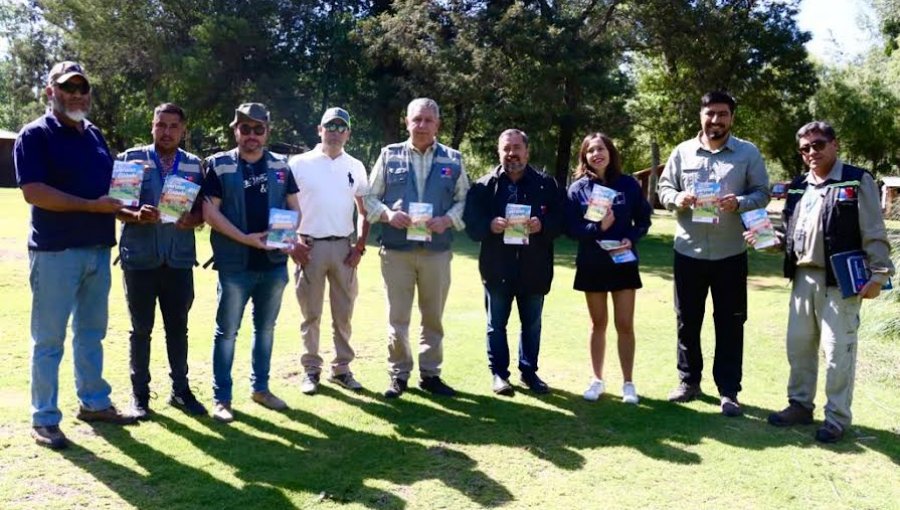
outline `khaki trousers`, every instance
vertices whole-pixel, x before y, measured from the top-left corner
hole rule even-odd
[[[850,425],[852,420],[851,408],[857,351],[857,332],[859,325],[860,298],[856,296],[846,299],[842,298],[838,287],[826,287],[825,269],[798,267],[793,283],[787,334],[787,353],[790,366],[790,374],[787,391],[789,400],[813,410],[816,391],[819,347],[824,351],[826,376],[825,384],[826,404],[824,409],[825,419],[845,429]]]
[[[352,329],[351,322],[355,300],[358,294],[357,268],[351,268],[343,263],[350,250],[350,239],[310,240],[312,244],[310,262],[302,267],[298,267],[295,273],[295,290],[303,318],[301,329],[304,351],[301,357],[301,364],[307,374],[321,374],[323,359],[319,354],[320,334],[320,322],[323,310],[325,285],[327,280],[329,288],[329,295],[335,353],[331,365],[332,374],[337,375],[349,373],[349,365],[356,355],[349,343]]]
[[[389,328],[389,371],[392,377],[407,380],[414,365],[409,340],[409,330],[414,296],[418,288],[418,304],[421,316],[421,331],[419,339],[419,370],[422,377],[439,376],[443,356],[442,347],[443,331],[442,316],[450,285],[450,272],[451,250],[434,252],[419,248],[409,251],[401,251],[382,248],[380,252],[382,273],[388,302]]]

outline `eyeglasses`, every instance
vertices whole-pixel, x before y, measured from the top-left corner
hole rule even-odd
[[[85,81],[73,82],[75,81],[67,81],[63,83],[57,84],[57,87],[64,92],[68,94],[73,94],[79,92],[84,95],[86,95],[90,92],[90,88],[89,84]]]
[[[350,129],[347,125],[335,123],[326,123],[323,127],[326,131],[331,132],[345,133]]]
[[[247,124],[242,124],[238,126],[240,134],[244,135],[248,135],[252,133],[258,136],[263,136],[266,132],[268,128],[264,125],[259,125],[251,126]]]
[[[821,152],[826,146],[829,141],[820,139],[812,142],[809,144],[803,145],[798,148],[799,152],[803,154],[809,154],[813,149],[817,152]]]

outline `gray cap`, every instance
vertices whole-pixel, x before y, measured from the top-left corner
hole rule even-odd
[[[230,124],[230,127],[235,127],[241,119],[254,121],[266,124],[269,124],[269,112],[263,103],[242,103],[235,111],[235,116],[233,120]]]
[[[337,107],[333,107],[326,110],[321,119],[320,125],[323,126],[330,121],[337,119],[341,120],[349,127],[351,127],[350,117],[349,113],[345,110],[341,108]]]
[[[78,63],[71,61],[63,61],[54,65],[50,72],[48,79],[48,84],[54,85],[64,83],[75,76],[79,76],[87,82],[88,81],[83,69]]]

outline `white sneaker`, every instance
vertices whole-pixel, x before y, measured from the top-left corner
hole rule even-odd
[[[585,400],[592,401],[598,400],[600,396],[604,393],[605,389],[605,383],[601,380],[594,378],[590,384],[590,385],[583,395]]]
[[[631,382],[627,382],[623,385],[622,394],[622,402],[629,404],[637,404],[639,401],[635,385]]]

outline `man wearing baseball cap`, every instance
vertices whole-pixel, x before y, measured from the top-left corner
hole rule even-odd
[[[115,245],[115,213],[123,207],[119,201],[108,196],[113,164],[113,157],[99,129],[86,119],[91,107],[91,87],[82,67],[74,61],[57,63],[51,70],[45,92],[50,104],[47,113],[25,126],[17,138],[14,150],[17,182],[31,208],[29,241],[30,283],[33,297],[31,317],[32,357],[31,366],[32,436],[39,445],[61,450],[69,444],[59,425],[62,415],[58,407],[58,370],[63,355],[66,329],[71,315],[73,335],[72,343],[76,386],[80,409],[76,417],[87,422],[99,421],[123,424],[135,421],[117,410],[110,401],[111,387],[102,377],[103,361],[102,341],[107,331],[110,281],[110,248]]]
[[[230,151],[217,153],[205,160],[206,174],[202,188],[204,220],[213,228],[210,237],[218,278],[218,306],[214,339],[213,363],[214,419],[223,422],[233,422],[231,371],[237,334],[247,301],[253,300],[253,332],[251,372],[252,400],[268,409],[285,410],[287,405],[269,390],[269,372],[276,320],[279,313],[284,289],[288,281],[286,252],[270,249],[266,244],[270,208],[298,210],[297,187],[284,156],[270,152],[265,148],[269,133],[269,112],[262,103],[244,103],[239,106],[231,123],[238,146]]]
[[[360,391],[363,387],[353,376],[349,366],[355,355],[349,343],[354,302],[358,294],[357,267],[364,252],[369,228],[362,201],[367,189],[367,178],[364,165],[343,150],[350,136],[350,114],[342,108],[334,107],[326,110],[317,128],[321,143],[307,153],[293,157],[290,161],[290,167],[298,186],[301,217],[299,231],[310,252],[298,254],[295,277],[296,295],[303,317],[301,328],[304,350],[301,360],[305,373],[301,385],[301,392],[312,395],[318,388],[323,361],[319,353],[320,323],[322,313],[326,280],[328,284],[333,329],[334,357],[331,363],[331,382],[354,391]],[[354,229],[354,209],[357,214],[357,230]]]

